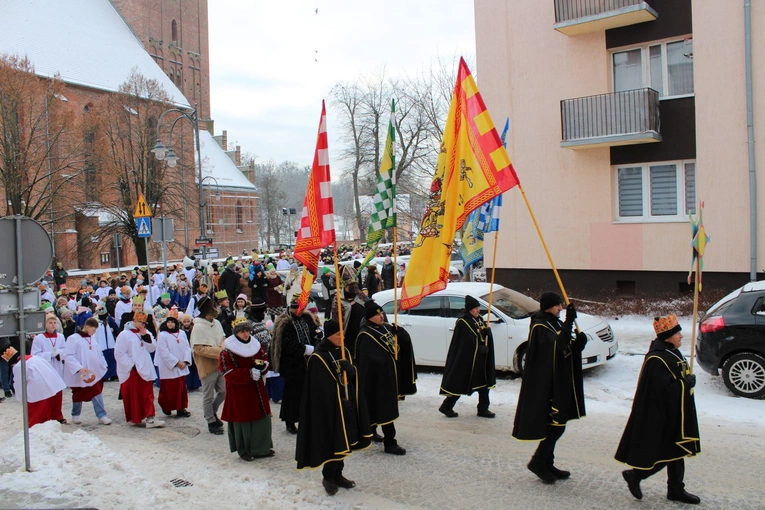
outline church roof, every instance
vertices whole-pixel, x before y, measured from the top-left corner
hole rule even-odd
[[[155,79],[160,83],[178,106],[191,107],[182,93],[150,56],[119,14],[108,0],[3,0],[0,18],[0,54],[27,56],[38,76],[52,77],[58,74],[64,82],[89,88],[115,92],[126,81],[134,69],[148,79]]]
[[[201,129],[199,133],[202,159],[202,170],[203,186],[214,186],[217,180],[218,186],[225,188],[234,188],[256,190],[255,185],[243,174],[232,160],[208,131]],[[213,178],[205,180],[206,176],[210,176]]]

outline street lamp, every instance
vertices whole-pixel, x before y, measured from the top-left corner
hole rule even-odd
[[[203,238],[206,234],[206,229],[204,205],[202,190],[202,160],[198,120],[198,107],[195,103],[193,111],[189,113],[180,109],[175,108],[167,110],[161,114],[157,122],[157,140],[153,152],[158,160],[165,160],[168,166],[172,168],[176,166],[178,159],[172,147],[172,135],[173,129],[178,121],[183,118],[191,122],[194,130],[197,155],[199,190],[199,213],[200,235]],[[174,120],[170,128],[168,142],[168,147],[163,146],[160,136],[160,129],[162,120],[164,116],[171,112],[179,114]],[[202,260],[206,259],[206,245],[202,245]]]

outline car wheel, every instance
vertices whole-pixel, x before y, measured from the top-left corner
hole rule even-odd
[[[525,370],[526,357],[527,351],[527,346],[523,345],[518,348],[516,356],[518,373],[522,378]]]
[[[757,399],[765,398],[765,357],[759,354],[752,352],[741,352],[735,354],[726,360],[723,365],[723,380],[728,389],[735,394],[740,396]]]

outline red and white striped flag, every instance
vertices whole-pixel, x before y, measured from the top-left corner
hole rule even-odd
[[[294,253],[295,258],[301,262],[304,266],[303,276],[301,286],[301,293],[298,299],[298,312],[302,311],[309,301],[311,285],[317,276],[320,250],[335,242],[334,212],[331,185],[325,104],[322,100],[322,108],[315,153],[303,207]]]

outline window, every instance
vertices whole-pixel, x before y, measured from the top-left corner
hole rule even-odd
[[[420,316],[441,317],[441,298],[434,296],[426,296],[418,306],[409,310],[409,315],[416,316]]]
[[[171,39],[172,43],[177,43],[178,39],[178,29],[176,20],[172,20],[171,25]]]
[[[616,208],[616,221],[661,221],[686,220],[689,214],[696,214],[695,161],[681,161],[679,162],[667,162],[619,167],[615,168]]]
[[[101,252],[100,254],[101,264],[104,265],[109,263],[110,258],[110,254],[107,252]]]
[[[665,42],[627,50],[614,52],[612,56],[613,79],[614,91],[617,92],[648,87],[658,91],[661,98],[665,98],[690,95],[694,94],[693,69],[693,41],[690,37],[683,40]]]

